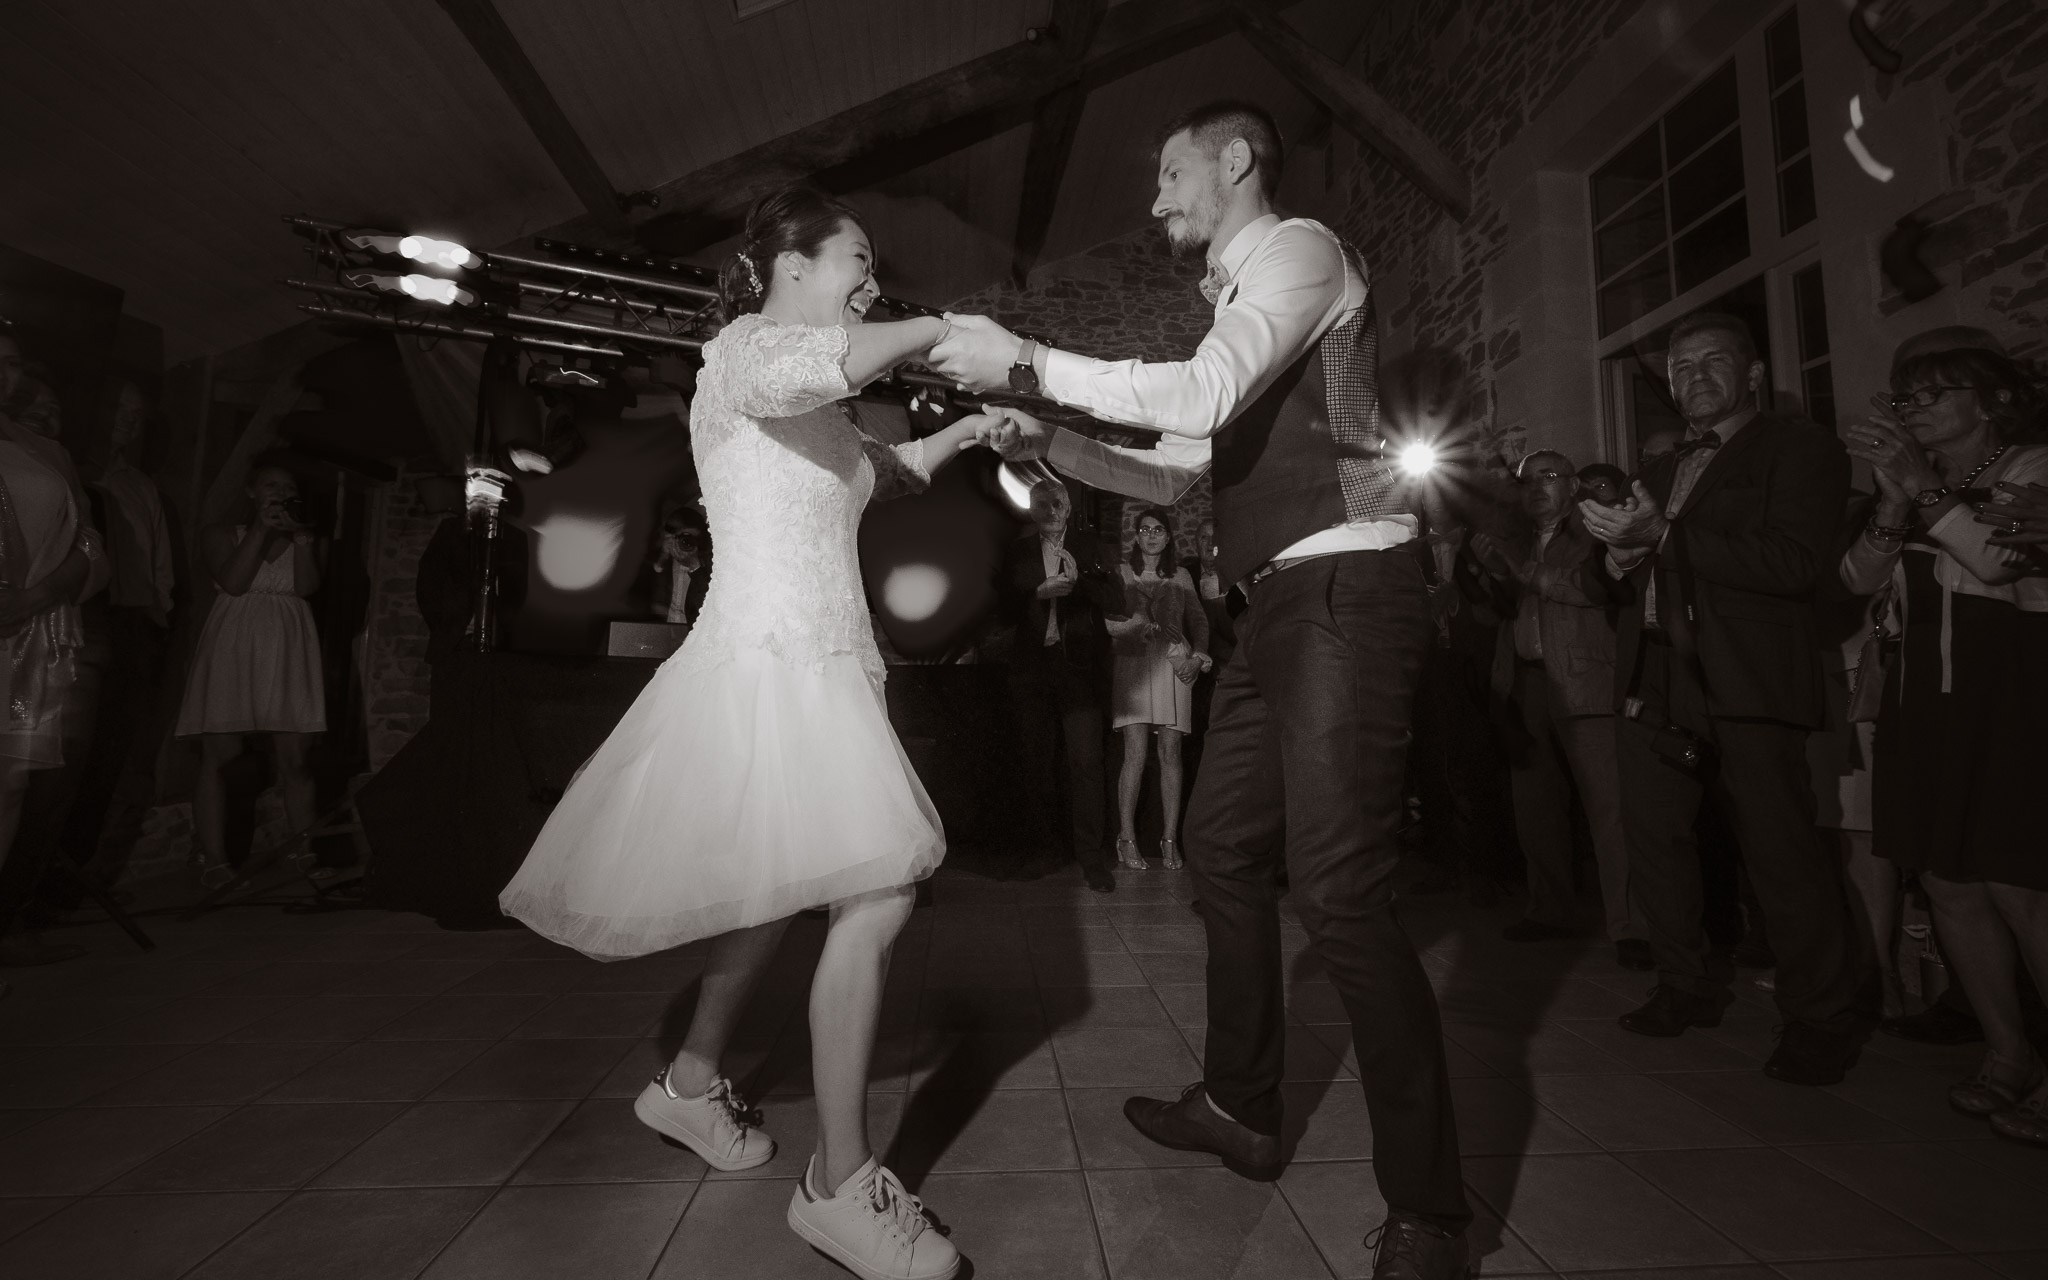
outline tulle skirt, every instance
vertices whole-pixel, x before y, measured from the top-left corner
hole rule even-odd
[[[694,661],[688,645],[658,671],[605,743],[582,767],[500,900],[501,909],[544,936],[598,959],[626,958],[789,916],[803,909],[921,880],[938,866],[945,849],[940,820],[888,721],[881,693],[853,654],[836,655],[817,665],[792,663],[765,651],[748,651],[708,667]]]

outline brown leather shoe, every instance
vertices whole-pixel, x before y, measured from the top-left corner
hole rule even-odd
[[[1366,1238],[1365,1245],[1374,1251],[1373,1280],[1466,1280],[1470,1270],[1469,1246],[1463,1233],[1448,1233],[1412,1218],[1390,1212],[1380,1228]]]
[[[1146,1138],[1172,1149],[1207,1152],[1219,1156],[1227,1169],[1254,1181],[1274,1181],[1283,1170],[1279,1137],[1262,1135],[1221,1114],[1209,1102],[1203,1082],[1198,1081],[1186,1088],[1176,1102],[1143,1097],[1127,1098],[1123,1108],[1125,1116]]]

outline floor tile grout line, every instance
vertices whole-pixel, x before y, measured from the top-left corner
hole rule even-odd
[[[1692,1208],[1610,1153],[1598,1151],[1537,1156],[1524,1152],[1519,1155],[1518,1160],[1599,1157],[1617,1166],[1653,1193],[1662,1197],[1694,1220],[1712,1236],[1718,1238],[1751,1261],[1761,1263],[1749,1250],[1706,1219]],[[1506,1210],[1478,1188],[1467,1182],[1468,1190],[1488,1206],[1507,1228],[1514,1228]],[[1543,1263],[1554,1271],[1562,1273],[1565,1269],[1560,1263],[1553,1262],[1533,1240],[1516,1230],[1517,1235]],[[1521,1180],[1521,1165],[1517,1164],[1517,1187]]]
[[[1337,1267],[1322,1244],[1309,1229],[1298,1207],[1294,1205],[1281,1179],[1276,1179],[1272,1184],[1273,1192],[1286,1207],[1298,1230],[1324,1266],[1329,1276],[1334,1280],[1338,1273]]]

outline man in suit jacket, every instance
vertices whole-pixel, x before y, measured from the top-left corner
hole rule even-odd
[[[1120,578],[1104,565],[1091,537],[1076,533],[1070,520],[1070,500],[1064,486],[1044,481],[1032,492],[1033,527],[1012,543],[1004,570],[1004,615],[1014,629],[1007,643],[989,655],[1007,666],[1013,708],[1018,720],[1028,793],[1043,808],[1036,838],[1043,846],[1020,870],[1046,870],[1067,860],[1067,842],[1090,887],[1106,893],[1115,887],[1107,865],[1106,836],[1105,712],[1111,661],[1105,618],[1127,615]]]
[[[1517,831],[1527,865],[1529,894],[1526,916],[1502,931],[1510,942],[1578,935],[1571,800],[1575,787],[1590,830],[1602,891],[1607,934],[1625,968],[1650,968],[1650,949],[1630,900],[1627,848],[1622,822],[1614,698],[1615,638],[1609,591],[1598,564],[1605,552],[1572,508],[1578,478],[1567,456],[1541,449],[1524,457],[1517,471],[1525,511],[1537,528],[1527,555],[1516,558],[1490,534],[1476,533],[1473,540],[1489,571],[1511,584],[1516,593],[1514,618],[1500,632],[1493,673],[1494,693],[1509,707],[1521,732],[1512,744],[1510,776]]]
[[[1839,866],[1817,839],[1804,739],[1822,719],[1823,681],[1812,607],[1817,581],[1832,569],[1831,547],[1848,491],[1848,460],[1832,434],[1757,411],[1764,369],[1743,321],[1728,315],[1695,312],[1673,326],[1669,351],[1669,384],[1689,429],[1677,452],[1646,464],[1623,508],[1580,503],[1589,530],[1608,547],[1604,567],[1628,592],[1618,625],[1617,701],[1621,703],[1620,764],[1632,884],[1649,933],[1660,979],[1648,1004],[1620,1018],[1625,1029],[1663,1037],[1718,1022],[1726,996],[1709,970],[1693,824],[1705,789],[1712,788],[1733,820],[1778,958],[1775,994],[1786,1026],[1765,1073],[1793,1083],[1823,1085],[1843,1078],[1864,1020],[1866,961],[1853,943]]]

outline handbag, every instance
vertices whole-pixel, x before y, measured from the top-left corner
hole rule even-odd
[[[1888,581],[1873,598],[1871,613],[1872,625],[1860,651],[1846,707],[1845,719],[1850,724],[1875,722],[1879,716],[1885,691],[1889,651],[1885,631],[1893,603],[1895,584]]]

